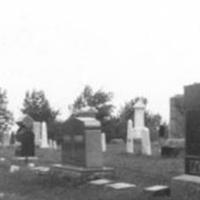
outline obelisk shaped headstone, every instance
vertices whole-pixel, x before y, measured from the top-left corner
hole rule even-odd
[[[146,155],[150,155],[152,154],[151,147],[150,136],[149,129],[146,127],[145,126],[144,121],[145,105],[142,99],[140,99],[135,103],[134,108],[134,125],[133,134],[133,138],[137,139],[141,139],[142,145],[142,153]]]
[[[41,138],[42,126],[41,122],[33,122],[33,128],[35,143],[35,145],[39,147],[41,146]]]
[[[42,122],[42,135],[41,144],[41,148],[48,148],[49,147],[48,144],[48,139],[47,130],[47,126],[45,122]]]
[[[126,152],[128,153],[132,153],[134,152],[133,139],[133,124],[132,120],[129,119],[127,123],[127,135],[126,148]]]
[[[101,133],[101,138],[102,148],[102,152],[106,152],[106,140],[105,133]]]

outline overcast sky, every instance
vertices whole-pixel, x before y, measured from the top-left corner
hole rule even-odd
[[[8,91],[9,107],[18,116],[26,90],[39,89],[44,90],[52,106],[61,110],[62,116],[66,116],[68,112],[68,105],[71,104],[86,84],[90,84],[95,90],[100,88],[114,93],[113,103],[119,108],[124,102],[141,95],[147,97],[149,102],[148,109],[155,113],[159,112],[167,121],[169,117],[169,98],[174,95],[183,92],[183,86],[189,84],[200,81],[200,1],[170,0],[165,1],[159,0],[103,0],[99,1],[91,0],[36,0],[32,1],[26,0],[7,0],[0,2],[0,86]]]

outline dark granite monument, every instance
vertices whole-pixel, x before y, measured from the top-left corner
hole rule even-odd
[[[186,122],[185,126],[186,130],[185,134],[186,138],[186,153],[185,166],[185,170],[186,174],[196,175],[200,176],[200,84],[197,84],[185,87],[185,107],[186,113],[185,118],[186,116]]]
[[[104,167],[103,159],[103,155],[101,141],[101,125],[99,121],[95,119],[95,114],[96,114],[93,110],[89,109],[90,110],[85,110],[78,113],[74,116],[70,118],[64,123],[63,127],[64,131],[61,152],[61,156],[62,164],[55,164],[53,167],[54,171],[59,173],[60,172],[66,176],[71,177],[77,177],[85,179],[92,179],[96,177],[101,177],[113,175],[114,169],[109,167]]]
[[[179,176],[172,179],[172,195],[173,199],[178,199],[187,200],[185,199],[195,200],[200,199],[200,189],[199,191],[200,185],[200,84],[195,84],[184,87],[184,95],[185,117],[185,136],[186,140],[185,163],[185,174]]]
[[[77,166],[88,167],[102,167],[103,165],[103,157],[101,146],[101,129],[100,122],[95,119],[96,118],[86,117],[75,117],[68,120],[65,125],[66,130],[66,134],[64,135],[62,147],[62,163],[65,164],[72,164]]]

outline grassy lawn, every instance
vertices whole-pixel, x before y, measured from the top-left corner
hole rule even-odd
[[[170,185],[170,181],[172,177],[184,173],[184,163],[183,158],[161,158],[159,154],[158,147],[154,144],[153,151],[153,156],[149,157],[148,156],[130,155],[125,153],[125,144],[109,144],[107,151],[104,155],[105,165],[114,167],[116,171],[116,175],[115,180],[136,184],[136,188],[121,190],[116,190],[102,186],[94,186],[87,183],[81,184],[83,185],[73,186],[68,180],[60,179],[55,179],[50,176],[41,176],[36,174],[30,170],[23,164],[21,164],[22,170],[13,174],[9,173],[9,165],[15,163],[12,159],[14,156],[14,148],[1,148],[0,156],[6,158],[6,161],[0,163],[0,199],[13,200],[69,200],[125,200],[133,200],[148,199],[148,198],[143,191],[144,187],[150,186],[158,184]],[[45,150],[37,150],[37,155],[40,160],[34,161],[37,165],[49,165],[55,163],[60,163],[60,150],[55,150],[47,149]],[[157,197],[154,199],[170,199],[170,197]],[[4,197],[1,197],[1,192],[5,193]]]

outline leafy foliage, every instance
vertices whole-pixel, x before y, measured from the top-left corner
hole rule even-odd
[[[13,117],[12,113],[7,109],[8,100],[7,99],[7,95],[6,91],[1,88],[0,89],[0,138],[2,141],[3,134],[10,129],[11,126],[14,120]]]
[[[92,107],[96,108],[98,112],[97,113],[96,117],[101,121],[106,117],[112,116],[111,115],[113,107],[113,105],[109,102],[112,100],[113,96],[111,92],[106,92],[102,90],[97,90],[99,91],[94,92],[91,87],[87,85],[76,99],[73,105],[72,106],[72,113],[75,113],[81,110],[82,108],[87,107]]]
[[[159,139],[158,138],[158,127],[160,126],[162,118],[160,115],[161,114],[155,114],[151,113],[148,111],[146,111],[145,114],[145,123],[148,128],[149,128],[150,132],[151,140]]]
[[[49,102],[45,96],[44,92],[42,90],[38,91],[34,90],[31,92],[27,91],[25,97],[22,110],[23,113],[26,114],[30,115],[34,120],[39,121],[44,121],[48,122],[50,121],[54,121],[59,112],[52,109],[50,106]]]

